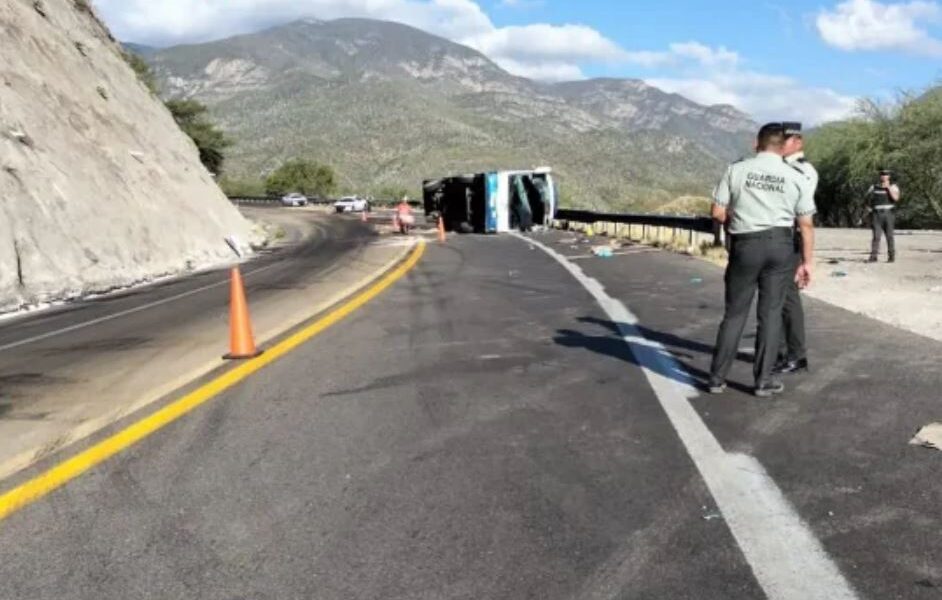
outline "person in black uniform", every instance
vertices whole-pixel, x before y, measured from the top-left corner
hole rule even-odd
[[[870,203],[873,235],[870,258],[868,262],[877,262],[880,248],[881,238],[885,232],[887,240],[888,262],[895,263],[895,219],[894,210],[900,199],[900,191],[897,185],[892,183],[892,171],[884,169],[880,171],[880,179],[878,183],[870,187],[867,194]]]
[[[808,366],[805,329],[805,320],[799,285],[795,282],[790,282],[786,289],[783,311],[782,333],[777,363],[773,369],[774,374],[790,374],[808,370]],[[805,157],[801,123],[787,121],[784,125],[786,138],[784,149],[785,158],[788,163],[803,173],[807,179],[810,194],[813,199],[818,183],[819,177],[815,168]],[[798,268],[801,262],[802,241],[800,228],[795,224],[794,268]]]
[[[757,319],[758,323],[754,364],[755,396],[767,397],[784,392],[784,385],[770,377],[778,347],[785,289],[792,277],[806,286],[812,278],[814,233],[812,216],[816,210],[804,174],[784,160],[785,128],[781,122],[762,126],[757,137],[757,156],[730,165],[714,192],[713,219],[729,225],[731,250],[725,278],[725,314],[719,329],[711,367],[709,392],[719,394],[726,390],[726,378],[736,356],[750,307],[758,289]],[[795,270],[793,261],[794,227],[796,219],[803,233],[802,264]]]

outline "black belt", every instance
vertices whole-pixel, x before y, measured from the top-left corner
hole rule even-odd
[[[795,236],[794,227],[775,227],[755,232],[736,234],[731,234],[731,238],[735,241],[761,239],[791,239]]]

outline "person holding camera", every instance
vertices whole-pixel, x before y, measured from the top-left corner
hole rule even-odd
[[[892,174],[890,170],[882,169],[879,174],[879,182],[868,189],[867,196],[870,203],[873,233],[871,251],[868,262],[877,262],[880,248],[881,238],[884,233],[887,239],[888,262],[895,263],[895,242],[894,235],[895,219],[894,210],[900,199],[900,191],[898,186],[892,183]]]

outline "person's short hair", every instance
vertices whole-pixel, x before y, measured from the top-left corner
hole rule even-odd
[[[880,169],[879,173],[881,177],[882,176],[887,176],[892,177],[893,173],[890,169]]]
[[[771,148],[779,148],[784,144],[785,138],[785,128],[783,123],[778,122],[774,123],[767,123],[761,127],[757,135],[757,150],[762,151]]]

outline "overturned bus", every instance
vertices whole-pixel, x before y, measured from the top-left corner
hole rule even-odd
[[[496,233],[514,230],[528,231],[535,227],[548,226],[554,217],[558,201],[558,187],[551,170],[545,167],[532,170],[498,171],[427,180],[423,184],[423,195],[425,214],[436,220],[441,215],[447,230],[468,233]]]

